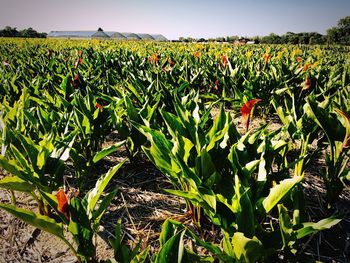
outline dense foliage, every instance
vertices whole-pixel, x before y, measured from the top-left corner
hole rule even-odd
[[[340,222],[345,215],[339,214],[313,222],[312,216],[306,214],[303,181],[312,161],[324,155],[325,165],[318,170],[327,190],[328,208],[332,208],[343,190],[350,182],[349,152],[350,136],[350,64],[349,47],[339,46],[252,45],[248,46],[141,42],[119,42],[0,39],[0,143],[1,147],[0,166],[9,173],[0,180],[0,187],[13,192],[20,191],[30,195],[38,202],[38,211],[34,212],[17,207],[15,197],[12,204],[0,203],[0,208],[36,227],[57,236],[65,242],[82,262],[96,260],[96,248],[92,238],[98,231],[101,218],[114,198],[119,198],[117,190],[106,187],[125,161],[118,163],[105,174],[97,178],[94,172],[103,158],[125,146],[131,163],[143,153],[171,182],[174,188],[165,190],[186,200],[186,212],[192,219],[193,229],[172,220],[165,221],[159,240],[160,250],[153,254],[147,249],[139,252],[139,242],[131,251],[122,237],[122,222],[118,222],[114,239],[111,243],[115,253],[113,262],[275,262],[290,259],[314,261],[299,252],[306,236],[331,227]],[[220,240],[206,240],[200,234],[205,223],[218,230]],[[197,246],[205,249],[207,256],[200,256],[184,245],[184,239],[192,239]],[[116,132],[118,140],[106,149],[101,146],[111,132]],[[229,111],[242,116],[244,130],[238,129]],[[274,129],[269,122],[270,116],[277,116],[282,125]],[[257,114],[262,120],[260,126],[251,128],[250,121]],[[69,195],[66,188],[67,179],[77,192]],[[86,183],[88,178],[97,181],[91,190]],[[68,232],[73,236],[74,245],[65,238]],[[73,169],[69,177],[66,172],[68,163]]]
[[[338,25],[327,30],[327,34],[323,35],[317,32],[299,32],[301,33],[287,32],[283,35],[279,35],[274,33],[264,36],[254,36],[249,37],[250,40],[255,42],[255,44],[304,44],[302,45],[308,44],[312,45],[319,44],[341,44],[350,45],[350,16],[346,16],[338,21]],[[239,40],[239,36],[227,36],[227,38],[223,37],[211,38],[207,40],[210,42],[234,42]],[[180,36],[180,41],[187,42],[192,42],[196,41],[201,42],[207,41],[204,38],[196,39],[189,37],[185,38]]]
[[[13,37],[32,38],[46,38],[47,34],[47,33],[42,32],[42,33],[37,32],[37,31],[30,27],[29,28],[18,31],[15,27],[13,28],[9,26],[7,26],[1,30],[0,31],[0,37]]]

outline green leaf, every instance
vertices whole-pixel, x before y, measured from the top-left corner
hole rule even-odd
[[[178,117],[171,113],[169,113],[165,111],[160,111],[163,118],[170,134],[173,136],[171,137],[176,137],[178,134],[185,137],[187,136],[187,132]]]
[[[345,128],[337,118],[330,114],[329,109],[322,108],[320,104],[316,101],[314,97],[309,96],[306,103],[303,108],[308,117],[314,121],[325,133],[328,139],[330,144],[332,144],[336,141],[343,141],[346,132]]]
[[[147,258],[149,253],[150,247],[148,247],[145,249],[133,258],[130,263],[142,263],[146,262]]]
[[[161,248],[156,258],[155,263],[181,263],[182,261],[183,256],[184,252],[184,246],[183,239],[185,232],[185,230],[181,230],[180,232],[170,238]]]
[[[97,210],[94,211],[92,215],[92,220],[96,221],[95,220],[100,218],[108,207],[111,202],[115,196],[118,192],[118,188],[107,195],[102,201]]]
[[[182,229],[184,228],[182,224],[176,221],[169,219],[167,219],[162,225],[162,230],[159,237],[159,243],[161,247],[173,236],[174,236],[178,229],[178,228]]]
[[[190,156],[190,152],[194,145],[193,144],[190,140],[182,136],[178,135],[174,138],[173,142],[174,144],[172,151],[173,154],[183,160],[186,165],[188,161],[188,159]]]
[[[64,239],[63,230],[62,224],[57,222],[53,219],[49,217],[42,215],[20,208],[17,207],[13,205],[0,203],[0,208],[6,211],[14,216],[19,219],[37,228],[47,232],[56,236],[62,239]]]
[[[223,251],[227,254],[232,257],[234,257],[234,252],[233,254],[234,250],[231,242],[230,235],[228,233],[224,232],[224,236],[222,241]]]
[[[1,167],[13,175],[20,177],[22,177],[22,174],[23,170],[17,164],[15,160],[9,160],[5,159],[1,154],[0,157],[0,167]]]
[[[203,149],[200,154],[200,155],[197,160],[200,161],[200,168],[199,172],[201,175],[201,179],[205,180],[211,176],[215,171],[216,173],[216,169],[211,157],[208,152],[204,149]]]
[[[39,151],[38,147],[34,141],[30,138],[23,135],[17,132],[14,135],[19,139],[25,151],[26,152],[32,166],[36,165],[37,163],[37,157],[39,153]]]
[[[112,153],[116,151],[122,146],[125,144],[125,140],[120,142],[119,142],[115,144],[105,148],[99,152],[95,154],[95,156],[93,158],[93,162],[96,163],[105,157]]]
[[[93,231],[91,227],[89,219],[87,216],[87,211],[78,198],[73,197],[69,202],[70,218],[68,229],[73,235],[78,246],[77,252],[80,255],[87,258],[95,256],[96,252],[96,249],[92,241],[93,235]]]
[[[17,149],[14,145],[10,144],[10,150],[13,155],[22,167],[23,169],[28,171],[32,170],[28,162],[21,152]]]
[[[31,192],[35,190],[35,186],[34,186],[28,182],[16,176],[7,176],[0,180],[0,188],[3,188],[9,190],[24,192]]]
[[[297,230],[297,239],[300,239],[304,237],[313,233],[315,233],[322,230],[328,229],[337,224],[341,221],[341,219],[334,217],[328,217],[330,218],[323,219],[315,223],[316,222],[309,222],[301,224],[304,226],[301,229]]]
[[[239,200],[238,200],[240,208],[236,215],[237,219],[236,220],[238,231],[242,232],[248,237],[252,237],[255,233],[255,223],[254,210],[252,202],[248,193],[248,191],[244,191],[240,196]]]
[[[121,225],[121,219],[119,218],[116,224],[115,231],[115,239],[109,239],[109,242],[113,248],[115,256],[115,257],[117,256],[116,254],[120,252],[120,248],[122,243],[121,244],[122,240]]]
[[[127,83],[127,86],[128,90],[132,92],[139,101],[139,102],[143,104],[144,101],[142,97],[133,85],[129,83]]]
[[[268,196],[263,200],[262,204],[264,209],[266,213],[270,212],[278,203],[278,202],[286,196],[292,188],[302,181],[303,177],[304,176],[295,176],[295,177],[281,181],[279,184],[270,189],[270,192]]]
[[[264,248],[261,242],[255,237],[252,238],[252,239],[245,237],[243,233],[237,232],[233,235],[232,242],[234,249],[234,254],[237,260],[248,263],[251,262],[257,262],[264,254]]]
[[[63,80],[63,81],[60,86],[63,91],[66,98],[68,98],[74,91],[74,90],[71,84],[70,74],[68,73],[64,79]]]
[[[83,200],[87,202],[87,211],[89,215],[90,219],[92,216],[92,214],[99,199],[104,190],[109,182],[113,176],[125,162],[127,160],[125,159],[117,165],[113,167],[104,175],[97,181],[95,187],[87,193]]]
[[[291,222],[291,218],[289,216],[286,208],[281,204],[279,206],[278,204],[279,216],[279,220],[280,230],[282,238],[283,244],[283,249],[289,247],[291,247],[294,243],[295,242],[294,237],[292,226],[293,228],[293,226]]]

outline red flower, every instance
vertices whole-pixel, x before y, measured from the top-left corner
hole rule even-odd
[[[218,93],[219,93],[219,82],[217,79],[215,82],[214,90]]]
[[[97,103],[96,103],[95,107],[99,109],[101,112],[103,110],[103,106],[101,104]]]
[[[248,131],[250,119],[251,112],[255,104],[263,100],[261,99],[253,99],[247,102],[242,106],[240,110],[245,124],[246,126],[246,131]]]
[[[75,64],[75,68],[76,68],[81,64],[83,63],[83,59],[80,57],[79,57]]]
[[[78,88],[80,83],[79,76],[77,73],[74,77],[73,81],[73,85],[76,90]]]
[[[63,189],[60,189],[56,194],[57,199],[58,203],[57,211],[63,214],[64,214],[68,221],[69,220],[70,220],[69,212],[69,208],[68,199]]]

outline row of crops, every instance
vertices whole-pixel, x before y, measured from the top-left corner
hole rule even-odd
[[[338,224],[347,214],[338,214],[316,221],[307,213],[303,183],[312,163],[320,158],[325,161],[316,174],[323,180],[327,196],[327,209],[332,209],[342,192],[350,183],[350,47],[292,46],[247,46],[182,44],[178,43],[73,41],[51,40],[22,40],[0,39],[0,165],[3,174],[0,187],[12,193],[12,203],[0,202],[0,208],[31,225],[56,236],[65,242],[81,262],[97,261],[95,238],[104,213],[113,199],[119,198],[118,189],[106,192],[111,179],[126,162],[137,162],[138,158],[148,158],[171,182],[173,187],[165,192],[184,199],[194,227],[191,229],[172,219],[165,220],[159,239],[159,250],[151,254],[148,247],[141,251],[139,242],[131,250],[123,236],[123,227],[121,221],[116,225],[115,238],[109,241],[114,249],[114,258],[110,262],[247,262],[284,260],[306,256],[299,252],[306,237]],[[114,154],[122,148],[127,150],[126,160],[116,164],[104,175],[97,177],[95,173],[104,158]],[[16,205],[16,192],[25,192],[37,202],[38,209],[35,213]],[[198,234],[205,223],[218,230],[217,240],[207,240]],[[190,239],[205,251],[202,256],[184,244]],[[117,134],[117,140],[107,147],[101,147],[111,133]],[[232,115],[239,116],[244,124],[244,130],[238,130]],[[249,125],[252,118],[262,120],[253,128]],[[78,190],[68,192],[67,181],[71,187]],[[87,182],[92,180],[97,181],[92,188]],[[273,127],[272,119],[281,124]],[[67,240],[69,235],[73,237],[73,243]]]

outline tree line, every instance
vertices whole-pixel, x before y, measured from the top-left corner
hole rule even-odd
[[[178,41],[189,42],[230,42],[234,42],[240,39],[245,39],[253,41],[258,44],[260,43],[267,44],[343,44],[350,45],[350,16],[346,16],[338,21],[337,26],[332,28],[328,29],[325,35],[315,32],[306,32],[298,33],[288,32],[282,35],[279,35],[272,33],[266,36],[245,37],[231,36],[214,38],[206,39],[203,38],[197,39],[189,37],[188,38],[180,37]]]
[[[40,33],[30,27],[29,28],[18,31],[16,27],[14,27],[6,26],[4,29],[0,30],[0,37],[15,37],[34,38],[45,38],[47,37],[47,33],[44,32]]]

